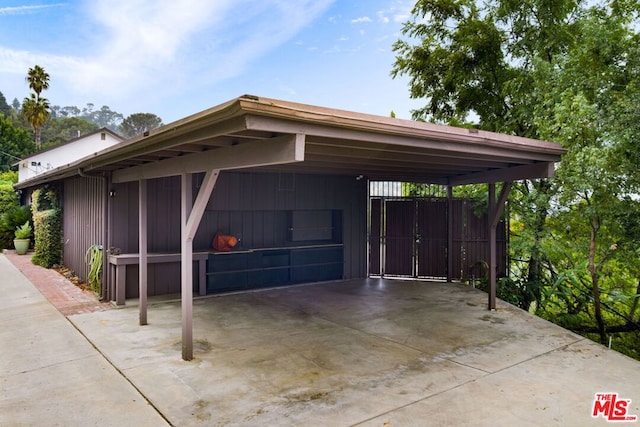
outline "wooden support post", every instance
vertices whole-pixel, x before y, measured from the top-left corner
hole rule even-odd
[[[447,256],[447,282],[451,282],[453,277],[453,249],[454,245],[453,240],[453,199],[452,186],[448,185],[447,188],[447,250],[446,248]]]
[[[504,182],[499,199],[496,202],[495,183],[489,183],[488,217],[489,235],[489,249],[490,253],[489,270],[489,283],[488,306],[489,310],[496,310],[497,267],[497,226],[502,215],[512,184],[512,182]]]
[[[147,271],[147,238],[148,234],[147,219],[147,180],[139,180],[139,325],[147,325],[147,280],[148,276]]]
[[[193,359],[192,302],[192,255],[193,249],[192,240],[187,239],[187,224],[192,207],[192,174],[181,174],[181,300],[182,322],[182,360],[189,361]]]
[[[210,170],[206,174],[194,203],[192,199],[192,174],[181,174],[181,181],[182,194],[181,201],[181,237],[182,245],[181,256],[181,295],[182,317],[182,360],[189,361],[193,359],[193,240],[216,182],[219,175],[219,170]]]

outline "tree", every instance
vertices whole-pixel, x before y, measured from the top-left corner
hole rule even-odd
[[[5,96],[0,91],[0,114],[2,114],[6,116],[6,117],[10,117],[11,113],[11,107],[7,104]]]
[[[49,80],[50,76],[41,66],[35,65],[34,67],[29,69],[27,75],[26,80],[28,84],[30,89],[33,90],[37,97],[39,97],[43,90],[47,90],[49,87]]]
[[[19,127],[14,126],[10,119],[0,115],[0,171],[6,171],[10,169],[11,165],[33,152],[35,148],[34,143],[28,131]]]
[[[42,127],[50,117],[50,106],[48,100],[41,96],[41,92],[49,88],[49,74],[41,67],[37,65],[29,69],[26,79],[30,89],[34,91],[29,97],[24,99],[22,107],[22,113],[27,119],[34,131],[35,135],[35,143],[38,150],[41,146],[41,131]]]
[[[89,122],[81,118],[75,117],[64,117],[49,121],[43,128],[42,133],[43,146],[54,146],[81,136],[95,131],[99,129],[98,125]]]
[[[105,105],[101,107],[101,109],[96,111],[92,111],[91,114],[84,115],[83,118],[88,121],[95,124],[100,128],[108,128],[116,132],[118,131],[119,127],[123,120],[123,115],[119,113],[113,111],[107,106]]]
[[[88,122],[96,125],[100,128],[107,128],[115,132],[119,132],[119,127],[123,119],[123,115],[117,112],[111,110],[109,106],[103,105],[98,111],[94,110],[94,104],[88,103],[85,108],[81,109],[76,106],[67,106],[63,107],[56,105],[51,108],[53,118],[80,118]]]
[[[608,334],[622,329],[619,320],[640,330],[634,304],[640,269],[637,260],[640,239],[630,238],[628,225],[637,209],[631,202],[638,193],[638,117],[639,83],[637,16],[640,7],[636,1],[585,2],[570,0],[552,2],[537,0],[490,0],[481,4],[471,0],[418,0],[413,10],[413,18],[404,25],[403,34],[409,38],[395,42],[396,59],[392,75],[410,75],[410,91],[413,98],[426,98],[427,106],[414,112],[414,117],[460,125],[471,118],[483,129],[560,142],[568,149],[554,180],[525,181],[515,186],[510,202],[513,231],[511,242],[512,269],[521,289],[523,308],[535,307],[540,314],[582,333],[594,333],[597,340],[604,342]]]
[[[163,125],[161,118],[151,113],[135,113],[127,117],[120,126],[121,134],[126,137],[132,137],[157,128]]]

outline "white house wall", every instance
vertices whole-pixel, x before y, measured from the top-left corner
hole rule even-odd
[[[53,169],[63,166],[94,154],[121,142],[121,140],[106,132],[97,132],[81,138],[50,149],[35,154],[26,158],[19,163],[19,182],[21,182]]]

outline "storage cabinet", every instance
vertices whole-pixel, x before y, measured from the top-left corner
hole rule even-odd
[[[220,253],[222,254],[209,255],[207,270],[207,293],[214,291],[223,291],[245,289],[248,283],[248,263],[249,253]],[[214,271],[217,274],[209,274]]]
[[[291,251],[291,274],[293,283],[301,283],[319,281],[332,280],[342,278],[343,268],[343,258],[342,247],[337,248],[329,247],[320,247],[318,248],[305,248],[295,249]]]
[[[211,293],[296,284],[301,283],[341,279],[343,275],[343,248],[341,244],[315,246],[303,246],[283,248],[258,249],[241,252],[215,253],[209,255],[207,270],[207,293]]]

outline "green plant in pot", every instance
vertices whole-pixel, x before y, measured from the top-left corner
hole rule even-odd
[[[14,245],[17,254],[21,255],[26,254],[29,248],[30,244],[30,237],[32,232],[32,228],[28,221],[22,225],[16,228],[15,234]]]

